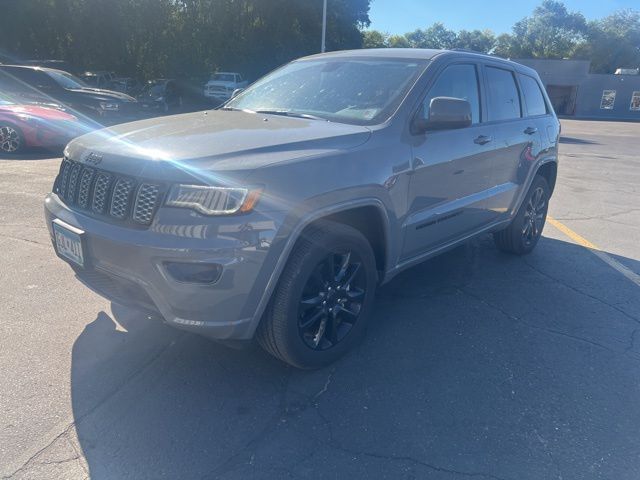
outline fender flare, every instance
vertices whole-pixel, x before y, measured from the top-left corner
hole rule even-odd
[[[251,330],[254,332],[260,321],[278,283],[281,275],[294,247],[305,228],[314,222],[327,216],[360,207],[374,207],[379,211],[382,216],[383,222],[383,230],[385,238],[385,256],[386,260],[383,275],[387,272],[390,259],[390,221],[385,204],[378,198],[374,197],[368,197],[350,201],[327,206],[317,210],[312,211],[302,217],[296,224],[288,238],[282,252],[268,281],[251,321]]]

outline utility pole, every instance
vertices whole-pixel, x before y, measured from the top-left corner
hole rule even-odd
[[[324,53],[326,49],[326,32],[327,10],[327,0],[324,0],[323,7],[322,31],[321,50],[322,53]]]

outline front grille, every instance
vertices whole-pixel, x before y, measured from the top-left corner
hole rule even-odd
[[[120,178],[115,182],[110,209],[111,216],[121,220],[125,218],[129,209],[131,193],[134,183],[131,179],[125,178]]]
[[[162,186],[129,176],[113,174],[65,158],[62,163],[54,186],[54,190],[68,206],[77,208],[121,222],[132,222],[136,224],[145,226],[151,224],[153,217],[161,199]]]
[[[93,169],[85,167],[82,173],[78,194],[77,201],[78,206],[82,208],[88,208],[89,204],[90,193],[90,189],[91,185],[95,172]]]
[[[146,224],[150,223],[153,215],[159,192],[159,188],[158,185],[144,183],[139,186],[134,207],[133,216],[134,220],[142,224]]]
[[[92,210],[96,213],[102,214],[105,213],[105,208],[108,194],[111,183],[111,175],[103,173],[99,173],[96,180],[94,187],[92,206]]]

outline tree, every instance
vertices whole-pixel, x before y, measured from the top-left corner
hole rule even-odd
[[[474,30],[472,31],[462,30],[457,33],[454,43],[455,48],[460,48],[485,53],[489,53],[494,47],[496,42],[496,38],[492,31],[488,30]]]
[[[509,37],[501,37],[498,50],[501,55],[513,58],[568,58],[573,56],[580,45],[584,42],[587,31],[586,20],[582,14],[568,11],[563,3],[555,0],[544,0],[541,5],[535,8],[532,15],[524,18],[515,24]]]
[[[389,34],[385,33],[375,30],[367,30],[363,32],[363,48],[384,48],[389,46]]]
[[[616,68],[638,68],[640,64],[640,12],[629,10],[620,10],[602,19],[589,22],[586,36],[587,40],[576,53],[581,57],[590,59],[593,73],[613,73]]]
[[[389,47],[394,48],[409,48],[410,46],[409,42],[406,37],[405,35],[391,35],[388,40],[388,43]]]
[[[237,70],[249,77],[254,78],[294,58],[319,52],[322,20],[322,0],[30,0],[0,0],[0,53],[6,62],[30,58],[56,58],[69,61],[81,70],[106,69],[128,75],[145,77],[168,76],[204,76],[217,68]],[[327,50],[361,48],[363,40],[361,29],[369,25],[369,0],[328,0]]]
[[[447,29],[442,23],[438,22],[423,30],[418,29],[405,35],[406,38],[410,47],[417,48],[443,49],[454,48],[456,38],[456,34],[454,31]]]

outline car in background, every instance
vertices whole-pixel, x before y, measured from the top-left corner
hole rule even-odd
[[[236,90],[245,88],[248,84],[239,73],[229,72],[218,72],[213,74],[207,83],[204,88],[204,95],[209,98],[214,98],[224,101],[229,99],[233,96],[233,92]]]
[[[114,89],[114,80],[116,79],[116,75],[114,72],[106,71],[87,71],[80,76],[83,81],[88,85],[93,88],[104,89]]]
[[[167,114],[179,112],[183,104],[183,100],[182,93],[176,81],[172,79],[155,79],[147,82],[147,83],[138,97],[142,110],[146,112],[158,112]]]
[[[29,66],[36,66],[46,68],[50,68],[58,70],[61,70],[72,73],[77,73],[76,69],[73,68],[67,61],[55,59],[46,59],[42,60],[36,59],[31,59],[29,60],[24,60],[19,62],[19,64]],[[16,64],[15,60],[12,62],[4,62],[10,64]]]
[[[102,89],[92,88],[79,78],[65,71],[39,67],[8,65],[0,65],[0,91],[11,97],[15,103],[52,102],[60,104],[77,116],[84,116],[104,124],[111,124],[139,118],[139,109],[136,99],[123,93]]]
[[[0,154],[15,154],[20,153],[29,148],[45,148],[49,149],[62,148],[72,139],[89,131],[91,127],[84,124],[75,116],[51,104],[17,104],[7,99],[0,98]]]
[[[134,78],[130,77],[118,77],[113,80],[112,85],[112,89],[119,92],[135,97],[141,93],[143,86],[141,82]]]

